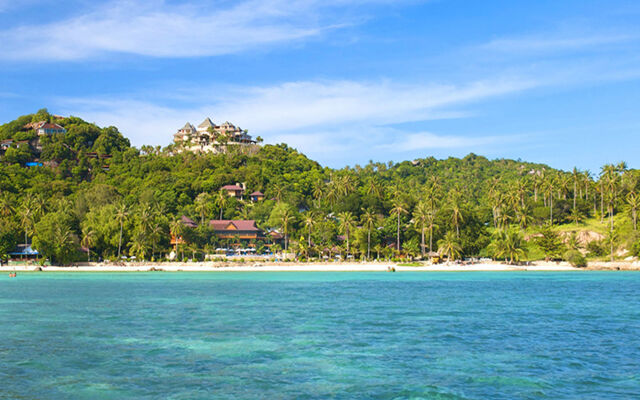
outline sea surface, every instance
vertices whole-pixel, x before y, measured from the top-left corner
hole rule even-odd
[[[0,277],[0,399],[507,399],[640,399],[640,273],[629,272],[355,273],[224,272],[220,273],[18,273],[18,278]]]

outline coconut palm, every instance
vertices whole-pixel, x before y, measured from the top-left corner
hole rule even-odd
[[[129,211],[125,203],[120,203],[116,209],[116,219],[120,226],[119,240],[118,251],[118,260],[121,256],[121,250],[123,231],[123,226],[129,215]]]
[[[350,253],[350,233],[352,229],[355,224],[355,218],[351,212],[346,211],[338,214],[339,223],[339,227],[341,231],[345,234],[346,238],[346,245],[347,255],[351,254]]]
[[[626,201],[630,208],[632,218],[633,226],[634,231],[637,231],[637,218],[638,210],[640,207],[640,196],[634,191],[630,191],[626,196]]]
[[[181,220],[181,219],[178,218],[171,222],[170,227],[170,232],[173,238],[174,238],[175,246],[175,252],[177,258],[179,246],[179,242],[181,238],[184,233],[184,225]]]
[[[316,223],[316,217],[314,213],[310,211],[304,216],[303,221],[303,223],[308,230],[308,247],[310,250],[311,246],[311,237],[313,225],[314,227]]]
[[[206,217],[211,213],[211,198],[210,194],[206,192],[202,192],[196,197],[195,202],[195,210],[201,218],[201,224],[204,225]]]
[[[139,260],[144,260],[148,250],[148,242],[147,244],[148,239],[146,235],[143,231],[139,230],[134,234],[133,239],[130,243],[130,254],[134,254]]]
[[[390,211],[392,215],[397,215],[397,230],[396,245],[396,249],[399,253],[400,249],[400,223],[401,215],[408,212],[400,198],[396,197],[393,202],[393,206]]]
[[[149,238],[151,239],[152,243],[152,258],[155,258],[156,246],[157,240],[161,237],[164,232],[163,231],[163,227],[156,223],[154,223],[151,228],[149,234]]]
[[[88,262],[90,262],[90,249],[93,245],[95,242],[96,232],[90,228],[86,227],[82,229],[82,234],[81,245],[87,249],[87,252]]]
[[[220,189],[217,193],[215,197],[215,204],[219,209],[220,211],[219,216],[219,220],[222,220],[223,216],[223,211],[227,204],[229,196],[227,192],[223,189]]]
[[[449,261],[457,259],[461,256],[462,248],[458,241],[459,240],[457,236],[454,231],[450,231],[445,234],[445,237],[438,242],[439,249],[438,250],[441,256],[447,255],[448,262]]]
[[[504,230],[499,230],[494,233],[493,240],[489,248],[490,250],[496,258],[506,258],[510,264],[519,261],[525,255],[524,244],[524,240],[519,231],[512,229],[508,229]]]
[[[460,202],[460,196],[454,195],[451,199],[449,204],[449,208],[451,213],[451,218],[452,222],[455,227],[456,231],[456,237],[459,237],[459,230],[460,224],[464,222],[464,218]]]
[[[13,206],[11,201],[9,197],[5,194],[4,193],[0,199],[0,216],[3,217],[9,217],[13,212]]]
[[[364,211],[361,217],[361,221],[365,229],[367,229],[367,260],[371,259],[370,258],[371,240],[371,231],[375,224],[376,220],[376,215],[370,210],[362,210]]]
[[[414,224],[417,230],[421,235],[421,255],[423,259],[425,256],[425,232],[427,227],[427,223],[429,218],[429,208],[426,202],[422,201],[417,205],[414,210],[413,217]]]
[[[19,212],[20,222],[22,224],[25,234],[25,240],[24,242],[25,246],[28,245],[28,235],[34,232],[35,225],[33,211],[29,204],[25,202],[22,206]]]

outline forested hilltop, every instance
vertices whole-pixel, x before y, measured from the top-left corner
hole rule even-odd
[[[114,127],[101,128],[75,117],[59,117],[42,110],[0,126],[0,255],[4,260],[19,244],[28,244],[56,264],[91,259],[116,259],[123,256],[161,260],[174,249],[180,258],[202,258],[217,248],[239,246],[239,239],[216,237],[209,220],[255,220],[259,229],[276,234],[241,244],[260,252],[288,250],[305,259],[339,255],[365,259],[399,257],[424,258],[438,251],[443,258],[488,257],[514,262],[530,259],[568,259],[579,266],[586,257],[622,258],[638,253],[636,227],[640,183],[638,171],[627,169],[625,164],[607,165],[596,173],[574,170],[566,173],[543,165],[503,159],[492,161],[477,155],[439,160],[432,157],[397,163],[375,163],[336,170],[321,166],[285,144],[263,146],[249,155],[233,148],[223,154],[204,154],[180,151],[173,145],[164,148],[147,146],[137,149]],[[249,192],[265,194],[262,201],[230,196],[223,186],[242,183]]]

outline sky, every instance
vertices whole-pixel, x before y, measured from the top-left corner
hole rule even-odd
[[[0,0],[0,124],[45,107],[52,113],[77,116],[101,126],[115,126],[136,145],[169,145],[174,132],[188,121],[197,125],[207,116],[217,123],[229,121],[270,143],[286,143],[330,168],[429,157],[460,157],[472,152],[492,158],[510,158],[543,163],[566,170],[576,167],[597,172],[603,164],[625,161],[633,168],[640,168],[637,156],[640,145],[640,2],[616,0],[479,0],[238,0],[198,1]]]

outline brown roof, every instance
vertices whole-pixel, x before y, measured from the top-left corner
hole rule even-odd
[[[256,227],[254,220],[211,220],[210,224],[214,229],[216,231],[227,231],[231,230],[246,231],[253,231],[257,232],[261,230]]]
[[[259,191],[256,191],[250,194],[252,195],[249,196],[264,196],[264,194]]]
[[[222,187],[222,189],[230,191],[232,190],[235,191],[243,191],[245,190],[241,187],[237,185],[226,185]]]
[[[44,129],[57,130],[61,130],[61,131],[65,130],[63,127],[57,124],[51,123],[46,123],[41,126],[37,129]]]
[[[272,231],[267,234],[273,238],[271,239],[282,239],[283,237],[283,235],[276,231]]]
[[[197,226],[197,224],[191,219],[185,216],[182,216],[181,219],[182,223],[186,226],[192,228],[196,228]]]

